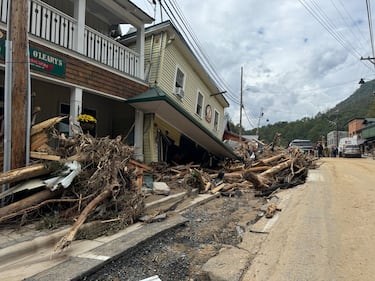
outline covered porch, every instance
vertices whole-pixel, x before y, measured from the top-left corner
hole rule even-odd
[[[72,53],[78,53],[84,56],[93,63],[99,63],[124,74],[144,80],[143,79],[144,75],[143,71],[144,67],[144,25],[152,23],[153,19],[145,13],[130,1],[122,0],[94,0],[90,1],[82,0],[66,0],[62,1],[50,0],[28,0],[29,10],[28,20],[29,24],[29,39],[39,43],[43,40],[43,44],[53,48],[57,47]],[[137,31],[137,41],[136,48],[132,50],[121,44],[116,41],[116,37],[121,35],[120,25],[127,24],[132,26]],[[0,26],[6,29],[8,13],[8,0],[0,0]]]

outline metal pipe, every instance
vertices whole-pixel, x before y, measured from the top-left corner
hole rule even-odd
[[[11,0],[8,0],[8,4],[7,19],[7,30],[5,46],[5,70],[4,93],[4,128],[4,138],[3,169],[4,172],[9,171],[11,167],[11,111],[12,85],[12,43],[10,40],[10,22],[11,4]],[[2,185],[2,193],[9,188],[9,184]],[[3,207],[5,203],[4,198],[1,201],[1,206]]]
[[[11,31],[10,30],[11,20],[10,16],[11,10],[11,0],[8,0],[7,23],[6,45],[5,50],[6,48],[5,57],[5,79],[4,84],[5,82],[4,89],[4,154],[3,171],[5,172],[10,170],[11,166],[11,131],[12,127],[11,120],[11,111],[12,101],[11,103],[12,95],[12,43],[10,40],[10,35]]]
[[[28,78],[27,85],[27,103],[26,132],[26,140],[25,144],[26,146],[25,150],[26,154],[26,166],[29,165],[30,161],[30,156],[31,136],[31,114],[32,116],[31,109],[31,87],[30,66],[30,55],[29,46],[28,33],[26,36],[26,47],[28,51],[27,52],[27,80]]]
[[[155,74],[156,74],[155,79],[156,84],[158,80],[158,76],[161,59],[162,47],[163,35],[163,31],[161,34],[160,32],[160,37],[159,52],[158,60],[156,69]]]

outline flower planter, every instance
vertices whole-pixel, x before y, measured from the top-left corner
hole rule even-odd
[[[95,123],[93,122],[80,122],[80,125],[84,133],[91,133],[89,132],[95,128]]]

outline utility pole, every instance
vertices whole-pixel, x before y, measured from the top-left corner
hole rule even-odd
[[[11,139],[11,168],[13,169],[25,166],[26,162],[26,152],[27,119],[28,107],[27,109],[28,91],[28,79],[29,73],[28,69],[29,65],[28,60],[28,38],[27,34],[28,4],[28,0],[19,0],[17,1],[11,1],[10,9],[10,18],[8,18],[10,25],[8,37],[12,43],[12,62],[11,105]]]
[[[339,110],[337,108],[336,113],[336,123],[335,121],[336,125],[335,123],[336,127],[336,147],[338,150],[339,140],[338,125],[338,114]]]
[[[242,115],[243,99],[243,67],[241,67],[241,82],[240,87],[241,85],[240,94],[240,126],[239,131],[240,143],[242,143]]]

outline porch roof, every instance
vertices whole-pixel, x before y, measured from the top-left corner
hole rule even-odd
[[[208,129],[201,125],[198,120],[194,119],[189,113],[163,91],[158,87],[154,87],[145,92],[127,100],[127,102],[137,109],[141,110],[145,113],[154,113],[158,115],[158,117],[162,119],[180,131],[185,135],[205,149],[216,156],[234,158],[238,158],[230,147],[224,143]]]

